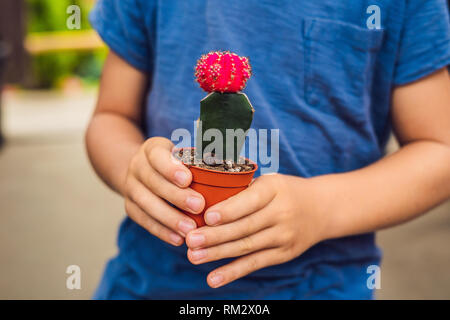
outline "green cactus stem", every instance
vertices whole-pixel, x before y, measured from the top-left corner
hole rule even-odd
[[[239,156],[245,141],[246,135],[251,125],[253,118],[254,110],[247,96],[242,92],[228,93],[212,92],[201,101],[200,116],[197,129],[196,150],[196,159],[203,159],[205,153],[214,152],[216,159],[223,160],[232,160],[237,164],[239,161]],[[221,144],[215,144],[217,137],[213,132],[217,133],[220,132],[223,139]],[[205,141],[205,135],[207,138],[209,129],[216,129],[212,131],[210,130],[209,134],[213,133],[212,141]],[[216,150],[221,147],[211,150],[211,144],[222,146],[221,150]]]

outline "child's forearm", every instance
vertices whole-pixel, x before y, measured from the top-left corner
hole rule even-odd
[[[86,134],[86,144],[89,157],[94,168],[97,173],[102,180],[115,191],[123,194],[123,188],[130,160],[144,142],[144,138],[138,126],[130,120],[120,115],[107,112],[101,112],[93,116]]]
[[[363,169],[347,173],[323,176],[314,178],[322,190],[320,192],[327,200],[330,219],[327,232],[331,238],[344,236],[367,232],[395,225],[415,217],[450,197],[450,146],[441,143],[429,141],[421,141],[408,144],[395,153]]]

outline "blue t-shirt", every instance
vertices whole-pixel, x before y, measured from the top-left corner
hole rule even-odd
[[[449,20],[445,0],[296,1],[280,0],[200,0],[190,1],[168,0],[100,0],[91,14],[91,23],[109,47],[131,65],[149,75],[151,80],[145,116],[146,137],[161,136],[169,138],[176,128],[185,128],[193,132],[193,121],[199,117],[199,101],[206,95],[194,81],[193,68],[201,55],[214,50],[228,50],[250,58],[253,74],[245,90],[255,109],[253,129],[279,129],[280,173],[306,177],[350,171],[369,165],[382,157],[391,129],[389,115],[391,94],[394,87],[417,80],[450,64],[450,43]],[[96,298],[321,298],[325,297],[356,298],[371,297],[366,285],[366,266],[379,261],[380,253],[376,246],[373,233],[325,241],[316,245],[292,261],[260,270],[220,289],[209,289],[205,280],[207,273],[229,260],[194,266],[186,259],[186,246],[175,248],[162,242],[126,217],[120,229],[118,238],[119,254],[109,262]]]

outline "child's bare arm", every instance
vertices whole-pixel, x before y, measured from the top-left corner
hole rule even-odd
[[[128,65],[112,52],[108,56],[104,66],[100,85],[97,105],[86,133],[86,143],[88,154],[95,170],[104,182],[114,190],[122,194],[124,193],[124,184],[129,162],[145,140],[140,130],[141,116],[141,106],[145,92],[147,80],[144,74]]]
[[[148,78],[145,74],[132,67],[111,51],[105,64],[101,81],[98,103],[86,134],[86,144],[90,160],[94,168],[102,180],[125,198],[125,206],[127,214],[137,223],[154,235],[167,242],[176,245],[181,245],[185,234],[196,227],[195,222],[178,210],[169,205],[165,200],[182,209],[195,213],[201,212],[204,206],[204,200],[202,196],[188,187],[192,179],[190,171],[179,161],[172,160],[171,152],[173,145],[170,140],[160,137],[155,137],[145,140],[140,128],[143,101],[146,91]]]
[[[398,224],[415,217],[450,197],[450,80],[446,68],[425,78],[394,90],[392,116],[394,128],[402,147],[399,151],[365,168],[347,173],[326,175],[308,179],[284,175],[270,175],[260,177],[246,190],[208,209],[205,215],[206,222],[210,225],[193,231],[187,235],[186,242],[189,247],[188,256],[193,263],[198,264],[230,257],[244,256],[214,271],[208,277],[208,283],[214,287],[219,287],[259,269],[291,260],[322,240],[372,231]]]
[[[342,181],[338,175],[328,179],[331,188],[339,188],[332,195],[343,197],[348,201],[339,201],[340,205],[329,225],[333,237],[371,231],[401,223],[415,217],[450,197],[450,78],[446,68],[426,78],[411,84],[396,88],[393,93],[392,110],[392,118],[395,134],[401,145],[400,150],[367,168],[343,175]]]

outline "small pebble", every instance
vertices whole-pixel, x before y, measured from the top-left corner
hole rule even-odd
[[[204,162],[208,165],[216,165],[216,163],[215,158],[211,156],[206,156],[208,157],[204,157]]]
[[[229,169],[233,168],[233,164],[230,160],[226,160],[225,163],[226,167]]]

